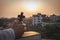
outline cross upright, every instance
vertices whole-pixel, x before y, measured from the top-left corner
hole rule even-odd
[[[22,14],[24,13],[22,11],[20,15],[18,15],[18,19],[19,21],[23,21],[23,17],[24,18],[26,17]]]

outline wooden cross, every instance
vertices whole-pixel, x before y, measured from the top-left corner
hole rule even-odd
[[[18,19],[19,21],[23,21],[23,17],[24,18],[26,17],[22,14],[24,13],[22,11],[20,15],[18,15]]]

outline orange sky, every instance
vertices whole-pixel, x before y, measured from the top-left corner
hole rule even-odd
[[[26,17],[30,17],[32,15],[37,13],[42,13],[42,14],[51,15],[51,14],[57,14],[57,15],[60,15],[60,0],[37,0],[36,2],[35,0],[2,0],[2,1],[0,1],[0,5],[2,5],[0,6],[0,17],[17,17],[18,14],[22,11],[24,12],[24,14]],[[33,11],[32,8],[33,6],[36,6],[36,8]],[[31,8],[30,7],[28,8],[27,7],[29,5],[30,6],[31,5],[32,6]],[[33,4],[33,5],[32,5]]]

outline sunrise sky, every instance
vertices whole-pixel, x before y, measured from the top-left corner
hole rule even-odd
[[[27,17],[29,17],[33,15],[33,14],[40,13],[48,15],[57,14],[55,15],[60,15],[60,0],[1,0],[0,3],[1,7],[0,5],[0,17],[9,17],[7,18],[13,17],[17,17],[18,14],[20,14],[20,12],[24,12],[24,15]]]

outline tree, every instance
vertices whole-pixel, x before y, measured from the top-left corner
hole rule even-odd
[[[8,18],[0,18],[0,27],[5,27],[3,28],[7,27]]]

